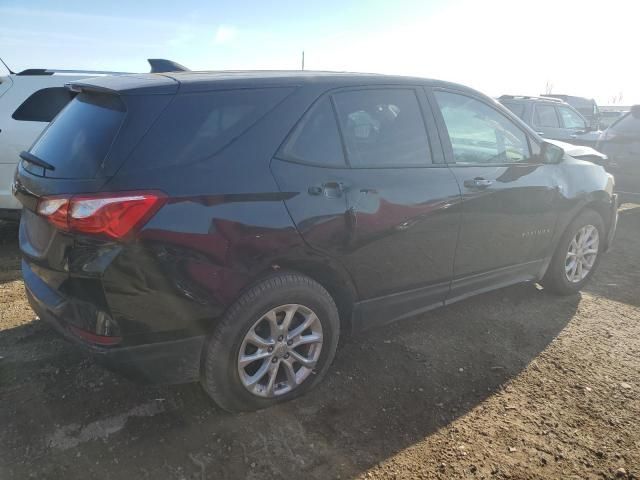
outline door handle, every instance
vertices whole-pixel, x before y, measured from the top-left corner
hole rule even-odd
[[[578,137],[578,134],[572,134],[571,133],[570,138],[574,139]]]
[[[323,194],[329,198],[337,198],[341,197],[343,193],[347,190],[347,186],[342,182],[338,182],[332,181],[324,183],[320,186],[312,186],[308,188],[308,193],[315,196]]]
[[[544,132],[538,131],[536,133],[541,136],[544,136]]]
[[[493,181],[485,179],[481,177],[477,177],[473,179],[469,179],[464,181],[464,186],[468,188],[479,189],[483,189],[487,188],[492,185]]]

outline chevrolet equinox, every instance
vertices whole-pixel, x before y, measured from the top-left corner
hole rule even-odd
[[[561,148],[545,142],[513,114],[485,95],[460,85],[417,78],[362,74],[275,71],[271,72],[198,72],[105,77],[75,82],[68,86],[76,95],[21,158],[12,189],[24,207],[19,231],[23,273],[29,301],[36,313],[107,366],[142,380],[170,383],[199,381],[215,402],[228,411],[256,410],[300,395],[317,384],[328,371],[341,335],[358,336],[366,329],[517,282],[540,282],[546,289],[563,295],[578,292],[593,274],[604,251],[610,246],[618,218],[612,178],[601,166],[569,157]]]

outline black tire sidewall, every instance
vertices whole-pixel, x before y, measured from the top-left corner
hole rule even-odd
[[[314,281],[301,275],[282,274],[265,280],[241,297],[215,328],[206,345],[203,353],[202,382],[205,389],[219,406],[226,410],[234,412],[260,409],[292,399],[305,393],[320,381],[328,369],[335,354],[339,333],[339,320],[336,306],[326,290]],[[299,386],[289,393],[273,398],[262,398],[251,393],[242,385],[237,368],[237,360],[241,344],[247,332],[259,318],[272,309],[285,304],[300,304],[312,310],[318,317],[322,326],[323,342],[321,353],[314,372]]]

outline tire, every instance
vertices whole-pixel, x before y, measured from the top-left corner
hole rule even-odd
[[[546,273],[541,283],[545,288],[558,295],[573,295],[580,291],[583,287],[590,279],[596,270],[600,261],[602,254],[603,246],[605,239],[605,231],[603,219],[598,213],[593,210],[587,209],[580,213],[569,225],[563,234],[558,244]],[[592,265],[584,277],[580,280],[570,281],[569,276],[571,274],[566,272],[566,268],[570,268],[571,264],[568,255],[569,249],[574,239],[583,228],[588,226],[592,226],[596,229],[598,236],[597,252]]]
[[[308,277],[295,273],[278,273],[266,278],[246,292],[231,306],[209,336],[202,355],[201,382],[204,389],[217,405],[230,412],[251,411],[265,408],[292,399],[305,393],[322,380],[334,358],[339,336],[339,320],[337,308],[329,293],[319,284]],[[304,321],[311,324],[295,338],[298,343],[304,338],[309,344],[295,346],[293,337],[287,342],[288,335],[296,333],[296,327],[303,328]],[[240,353],[246,357],[253,355],[270,355],[240,367]],[[270,368],[259,382],[250,387],[244,384],[259,375],[263,368]],[[293,357],[306,359],[311,357],[315,365],[306,368]],[[286,335],[278,335],[289,317],[291,325]],[[259,343],[265,342],[261,349],[254,345],[255,336],[247,337],[250,332],[259,336]],[[272,369],[276,369],[275,380],[271,383]],[[293,387],[287,392],[285,384]],[[267,338],[273,342],[267,347]]]

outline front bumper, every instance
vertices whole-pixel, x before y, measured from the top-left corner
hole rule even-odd
[[[121,346],[105,347],[91,344],[76,335],[62,316],[64,312],[77,309],[72,307],[73,300],[62,297],[23,264],[23,273],[28,301],[35,312],[41,319],[51,325],[68,340],[77,345],[92,356],[98,363],[133,380],[149,383],[175,384],[196,381],[200,378],[200,358],[205,339],[205,336],[196,336],[132,346]]]

